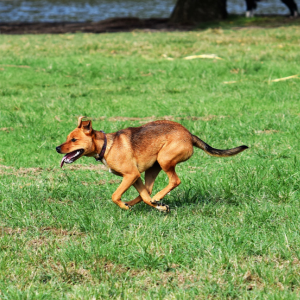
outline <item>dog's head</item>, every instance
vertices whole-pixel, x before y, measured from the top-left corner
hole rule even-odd
[[[65,162],[69,164],[80,158],[82,156],[87,156],[92,155],[94,150],[93,133],[92,124],[90,120],[86,121],[82,121],[83,117],[82,116],[78,118],[78,124],[77,128],[72,131],[67,137],[67,141],[56,148],[56,152],[63,154],[67,154],[63,158],[60,166],[62,167]]]

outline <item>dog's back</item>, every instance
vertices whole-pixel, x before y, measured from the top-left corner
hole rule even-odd
[[[113,134],[113,152],[120,147],[126,147],[131,154],[132,158],[136,160],[140,172],[148,168],[157,161],[159,153],[168,148],[168,151],[184,151],[186,158],[182,159],[184,160],[188,159],[193,153],[193,149],[192,134],[184,127],[180,124],[175,122],[164,120],[151,122],[139,127],[131,127],[118,131]]]

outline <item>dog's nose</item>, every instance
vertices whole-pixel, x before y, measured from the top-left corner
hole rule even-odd
[[[61,153],[61,147],[59,145],[57,148],[56,146],[56,151],[59,153]]]

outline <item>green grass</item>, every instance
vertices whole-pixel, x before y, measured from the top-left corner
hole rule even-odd
[[[300,223],[299,214],[300,208],[299,77],[273,83],[274,79],[300,74],[299,26],[290,26],[273,29],[208,29],[204,31],[161,33],[138,32],[117,34],[101,34],[0,36],[0,250],[0,299],[179,299],[300,299]],[[192,158],[176,168],[183,183],[163,199],[171,208],[171,214],[164,215],[141,203],[128,212],[120,210],[110,199],[120,182],[119,178],[104,170],[102,166],[91,158],[82,158],[73,164],[59,168],[61,156],[54,150],[75,127],[79,114],[92,117],[94,129],[110,132],[130,126],[138,126],[150,119],[171,118],[179,122],[212,146],[223,149],[245,144],[251,148],[232,158],[213,158],[196,148]],[[217,54],[222,60],[206,59],[184,60],[185,55]],[[167,184],[167,176],[161,172],[154,188],[154,193]],[[132,188],[124,196],[125,201],[133,199],[138,193]]]

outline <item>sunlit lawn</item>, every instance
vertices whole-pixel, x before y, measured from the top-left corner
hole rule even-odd
[[[300,73],[300,26],[270,29],[248,28],[240,30],[217,29],[189,32],[138,32],[100,35],[88,34],[0,36],[0,263],[0,299],[234,299],[299,299],[300,245],[299,225],[300,151],[299,134],[300,128],[299,77],[277,80]],[[163,200],[172,209],[170,214],[162,214],[143,204],[136,205],[130,212],[120,210],[110,199],[121,179],[110,173],[92,158],[82,158],[73,164],[59,168],[61,156],[54,150],[75,127],[79,115],[90,116],[95,129],[111,132],[130,126],[138,126],[154,119],[171,119],[180,123],[213,147],[223,149],[245,144],[251,148],[232,158],[214,158],[197,149],[190,160],[177,167],[182,184]],[[161,172],[156,183],[155,192],[167,185],[167,176]],[[199,58],[187,61],[184,56],[214,54],[221,59]],[[125,195],[124,201],[133,200],[137,193],[133,187]]]

